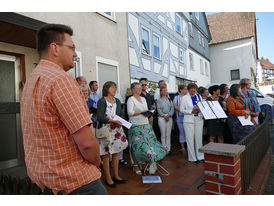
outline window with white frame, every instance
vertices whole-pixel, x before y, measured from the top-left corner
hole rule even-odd
[[[204,67],[202,59],[200,59],[200,73],[203,74],[204,74]]]
[[[153,56],[156,58],[160,59],[161,55],[160,57],[160,36],[155,33],[153,33]]]
[[[199,12],[194,12],[195,16],[196,19],[199,20]]]
[[[179,61],[180,63],[184,63],[185,57],[185,51],[183,49],[179,49]]]
[[[192,23],[190,21],[188,24],[189,29],[189,33],[191,37],[194,37]]]
[[[99,12],[100,14],[114,21],[116,21],[116,19],[115,12]]]
[[[191,70],[194,70],[194,63],[193,54],[191,53],[189,53],[189,57],[190,67]]]
[[[176,31],[180,33],[180,35],[182,31],[181,24],[181,17],[177,14],[175,14],[176,27]]]
[[[149,30],[142,26],[142,53],[149,55],[150,55],[150,43],[149,38],[150,40],[150,34]]]
[[[208,65],[206,61],[205,62],[205,75],[208,76],[209,76],[208,67]]]

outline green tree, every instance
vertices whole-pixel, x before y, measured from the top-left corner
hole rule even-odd
[[[149,81],[148,84],[148,91],[150,94],[154,94],[156,89],[158,88],[158,83]]]

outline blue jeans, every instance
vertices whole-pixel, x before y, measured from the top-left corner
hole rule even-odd
[[[71,192],[69,195],[107,195],[107,192],[105,188],[100,179],[98,179],[77,189]]]

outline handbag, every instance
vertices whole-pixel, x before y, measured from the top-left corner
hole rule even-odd
[[[101,127],[99,130],[98,126],[99,128],[99,122],[97,122],[95,133],[96,137],[99,139],[101,139],[108,140],[110,136],[110,133],[108,127],[106,125]],[[113,106],[111,112],[111,117],[114,117],[115,113],[114,108]]]
[[[106,127],[108,126],[104,126],[99,129],[98,126],[99,128],[99,122],[97,122],[97,124],[95,132],[97,138],[99,139],[103,139],[108,140],[110,136],[110,133],[108,128]]]

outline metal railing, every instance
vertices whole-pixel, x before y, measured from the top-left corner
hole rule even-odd
[[[242,194],[245,194],[248,189],[253,178],[262,160],[267,152],[270,145],[269,121],[269,114],[267,114],[265,119],[263,123],[253,132],[245,138],[239,142],[238,141],[238,145],[245,145],[245,150],[241,155],[240,157],[241,161],[241,172],[242,190]]]

